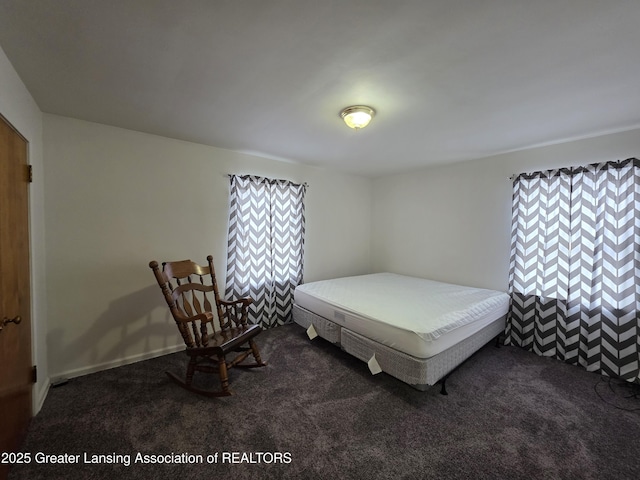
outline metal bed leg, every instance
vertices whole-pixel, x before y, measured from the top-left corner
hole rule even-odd
[[[446,381],[450,375],[452,373],[459,368],[461,364],[460,364],[447,374],[440,380],[441,386],[440,394],[443,395],[448,395],[448,393],[446,389]],[[498,334],[495,338],[495,346],[496,348],[500,348],[500,340],[501,334]]]
[[[447,373],[441,380],[441,389],[440,394],[443,395],[448,395],[448,393],[446,390],[446,381],[449,375]]]

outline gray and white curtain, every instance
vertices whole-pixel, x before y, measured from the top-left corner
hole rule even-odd
[[[540,355],[553,357],[589,370],[635,382],[640,382],[640,161],[634,158],[623,161],[595,164],[584,167],[568,168],[519,175],[514,181],[511,255],[509,281],[511,303],[506,332],[506,343],[524,347]]]
[[[249,321],[267,328],[290,322],[294,288],[302,282],[305,226],[304,203],[306,185],[248,175],[240,176],[230,175],[230,203],[226,287],[226,298],[252,297],[253,301],[249,311]]]

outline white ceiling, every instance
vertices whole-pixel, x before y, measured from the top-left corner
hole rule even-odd
[[[471,159],[523,148],[640,127],[640,0],[179,0],[0,0],[0,44],[42,111],[264,156],[373,176],[414,169],[429,165]],[[339,110],[351,104],[368,104],[378,111],[370,126],[358,132],[348,129],[339,118]]]

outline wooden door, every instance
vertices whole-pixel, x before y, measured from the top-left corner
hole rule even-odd
[[[20,447],[32,415],[32,386],[33,374],[31,352],[30,288],[28,206],[28,189],[27,142],[0,114],[0,327],[0,422],[0,453],[14,451]],[[0,462],[0,479],[6,478],[9,466]]]

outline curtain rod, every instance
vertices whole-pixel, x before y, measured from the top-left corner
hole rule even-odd
[[[559,174],[561,172],[565,172],[571,175],[593,169],[623,168],[630,164],[635,167],[640,168],[640,160],[636,157],[630,157],[625,159],[612,160],[589,164],[564,167],[557,167],[540,171],[516,174],[512,174],[509,178],[511,181],[520,175],[532,176],[530,175],[545,174],[551,172],[555,175]]]
[[[222,175],[226,177],[239,176],[254,176],[264,178],[269,178],[267,177],[263,177],[259,175],[245,174],[235,174],[227,173],[229,174],[224,174]],[[301,185],[307,188],[309,187],[309,186],[308,182],[297,183],[293,181],[289,180],[285,180],[296,184]],[[280,180],[284,180],[286,179],[282,179]]]

